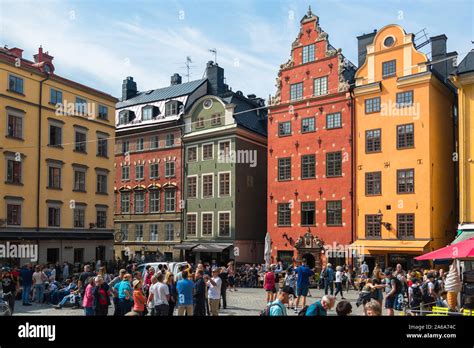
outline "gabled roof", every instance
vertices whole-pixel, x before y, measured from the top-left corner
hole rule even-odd
[[[230,92],[220,98],[227,104],[231,103],[235,105],[234,114],[235,112],[234,118],[238,125],[265,136],[267,135],[267,107],[262,107],[247,98],[243,96],[240,96],[234,92]],[[250,110],[247,113],[246,110]],[[261,108],[258,110],[254,109]]]
[[[469,72],[474,71],[474,49],[470,51],[457,67],[457,74],[460,74]]]
[[[180,96],[187,95],[192,93],[204,83],[208,80],[206,79],[199,79],[201,80],[190,81],[190,82],[174,85],[149,91],[139,92],[135,97],[116,103],[116,109],[121,108],[139,104],[142,104],[175,98]]]

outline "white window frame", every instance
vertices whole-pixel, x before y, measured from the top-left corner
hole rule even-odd
[[[218,142],[218,146],[217,150],[218,154],[217,156],[219,156],[216,158],[219,158],[220,150],[220,145],[221,143],[225,143],[228,142],[229,144],[229,156],[232,151],[232,140],[230,139],[226,139],[222,140],[219,140]]]
[[[186,162],[192,163],[197,162],[198,162],[199,155],[198,146],[196,145],[192,145],[194,146],[188,146],[186,152]],[[196,159],[192,161],[189,161],[188,150],[194,148],[196,149]]]
[[[149,241],[150,241],[154,242],[159,240],[159,224],[157,223],[153,223],[149,225]],[[152,238],[152,227],[155,226],[156,226],[156,238]]]
[[[205,199],[214,198],[214,187],[215,189],[214,182],[214,173],[210,172],[212,173],[203,173],[201,176],[201,199]],[[204,197],[204,177],[207,176],[211,176],[212,178],[212,194],[213,195]]]
[[[204,211],[202,212],[201,213],[201,219],[200,223],[201,231],[201,237],[214,237],[214,212],[212,211]],[[211,234],[209,235],[204,235],[203,232],[203,221],[204,223],[203,216],[205,214],[211,214],[212,216],[211,222],[212,220],[211,229]]]
[[[232,234],[231,231],[232,214],[231,211],[219,211],[218,214],[217,226],[218,230],[218,237],[226,237],[230,238]],[[222,235],[220,233],[220,215],[222,214],[226,214],[228,213],[229,215],[229,234],[228,236]]]
[[[190,236],[197,237],[199,236],[199,224],[198,213],[196,212],[186,213],[186,224],[185,226],[186,236]],[[196,233],[194,234],[188,234],[187,226],[188,220],[188,216],[191,215],[197,216],[196,217]]]
[[[201,161],[207,161],[214,160],[214,142],[209,142],[201,144],[201,150],[202,148],[201,155]],[[211,145],[212,147],[212,157],[209,159],[204,159],[204,146],[207,145]]]
[[[186,198],[189,199],[199,199],[199,180],[198,175],[188,175],[186,178]],[[188,183],[187,179],[192,177],[196,177],[196,196],[194,197],[189,197],[188,194]]]
[[[230,171],[220,171],[222,172],[218,172],[217,178],[218,184],[217,182],[218,188],[218,198],[223,198],[232,197],[232,172]],[[227,195],[221,195],[220,186],[220,176],[221,174],[225,174],[228,173],[229,175],[229,194]]]

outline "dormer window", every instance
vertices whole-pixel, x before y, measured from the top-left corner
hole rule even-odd
[[[174,101],[170,101],[165,104],[165,115],[167,116],[178,115],[179,111],[179,108],[181,104],[179,101],[173,100]]]
[[[119,114],[119,125],[123,125],[128,123],[132,121],[135,117],[135,115],[133,111],[127,110],[121,110]]]
[[[151,120],[160,114],[159,108],[155,106],[149,105],[142,108],[142,119],[143,121],[147,121]]]

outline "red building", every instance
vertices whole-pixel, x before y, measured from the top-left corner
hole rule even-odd
[[[353,225],[352,184],[352,104],[349,90],[356,68],[337,50],[329,44],[328,35],[319,27],[319,18],[309,10],[301,21],[300,31],[291,48],[291,59],[280,67],[277,80],[277,92],[271,102],[268,127],[268,229],[272,242],[272,262],[279,260],[288,263],[305,257],[310,265],[320,266],[326,262],[341,264],[345,262],[343,252],[335,253],[333,246],[346,247],[351,243]]]

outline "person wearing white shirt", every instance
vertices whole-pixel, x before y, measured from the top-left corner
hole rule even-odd
[[[343,294],[342,284],[342,280],[343,274],[341,265],[336,267],[335,281],[336,289],[335,295],[336,297],[339,292],[341,295],[341,299],[344,299]]]
[[[163,283],[164,275],[160,273],[154,275],[153,278],[156,278],[157,282],[150,287],[149,293],[148,304],[152,302],[155,310],[155,316],[168,316],[169,310],[169,302],[170,296],[169,289],[167,285]]]
[[[208,288],[208,298],[211,316],[218,316],[219,305],[220,301],[221,293],[222,280],[219,276],[219,269],[215,268],[212,272],[212,278],[208,278],[207,284]]]

